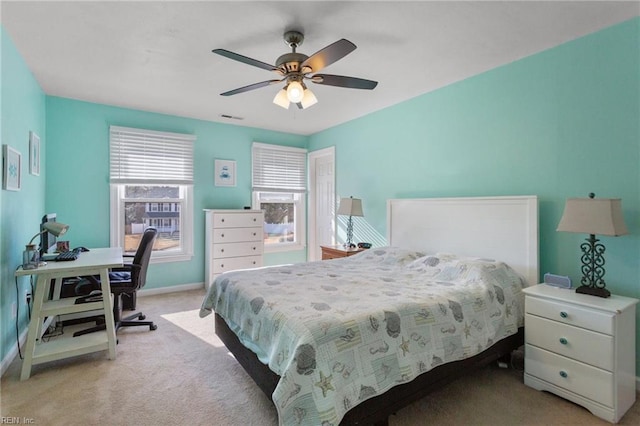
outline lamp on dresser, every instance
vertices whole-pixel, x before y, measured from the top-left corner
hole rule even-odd
[[[353,246],[353,224],[352,217],[354,216],[363,217],[362,202],[360,199],[350,197],[348,198],[342,198],[337,212],[338,215],[342,215],[349,216],[347,223],[347,240],[345,246],[348,248]]]
[[[587,294],[606,298],[610,296],[603,277],[605,273],[604,266],[605,262],[604,258],[605,246],[596,239],[596,235],[615,236],[620,236],[628,233],[623,217],[620,199],[595,198],[595,193],[590,193],[588,198],[573,198],[567,199],[563,215],[556,231],[590,234],[585,243],[581,244],[582,277],[581,286],[576,289],[577,293]]]

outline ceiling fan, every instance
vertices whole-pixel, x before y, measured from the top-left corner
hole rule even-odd
[[[324,74],[316,74],[321,70],[344,57],[356,49],[356,45],[345,39],[341,39],[329,45],[310,56],[295,51],[303,43],[304,35],[297,31],[286,31],[283,36],[286,44],[291,48],[292,52],[281,55],[273,65],[238,54],[224,49],[214,49],[212,52],[234,60],[279,74],[283,78],[263,81],[221,93],[222,96],[230,96],[278,83],[285,82],[284,88],[279,91],[272,102],[288,110],[289,103],[294,103],[301,109],[305,109],[317,103],[317,99],[303,80],[309,80],[317,84],[348,88],[372,90],[377,86],[378,82],[359,78],[338,75]]]

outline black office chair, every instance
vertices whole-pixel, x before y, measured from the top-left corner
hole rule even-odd
[[[109,273],[110,287],[114,297],[113,309],[116,332],[120,327],[137,326],[149,326],[150,331],[158,328],[152,321],[143,321],[146,317],[140,312],[122,318],[122,295],[133,295],[145,285],[147,271],[157,232],[156,228],[147,228],[144,232],[135,255],[125,255],[124,257],[133,258],[132,264],[126,263],[123,267],[113,268]],[[75,287],[76,296],[90,295],[92,291],[101,289],[99,276],[88,276],[83,278]],[[85,334],[105,329],[105,323],[99,324],[94,327],[74,333],[74,336]]]

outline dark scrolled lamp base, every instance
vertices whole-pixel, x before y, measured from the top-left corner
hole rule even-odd
[[[585,294],[604,298],[608,298],[611,294],[605,287],[605,282],[603,278],[605,271],[604,267],[605,261],[603,255],[605,251],[605,247],[595,237],[592,233],[586,240],[587,242],[581,244],[581,249],[583,254],[581,258],[582,262],[582,270],[583,276],[581,280],[581,286],[576,289],[576,293]]]
[[[611,293],[605,288],[591,287],[587,286],[582,286],[576,288],[576,293],[586,294],[600,297],[605,298],[606,298],[610,297]]]

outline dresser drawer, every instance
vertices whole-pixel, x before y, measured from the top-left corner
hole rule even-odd
[[[253,227],[257,226],[262,227],[263,225],[264,217],[262,212],[258,213],[220,213],[213,215],[213,228],[230,228]]]
[[[254,227],[252,228],[221,228],[213,230],[213,243],[216,244],[220,243],[241,242],[260,241],[263,236],[263,227]]]
[[[610,371],[614,370],[614,340],[612,336],[595,332],[535,316],[530,314],[526,314],[525,323],[525,336],[526,342],[543,349]]]
[[[242,257],[223,259],[217,259],[213,261],[213,274],[216,275],[221,274],[221,273],[238,269],[248,269],[252,268],[261,267],[263,261],[262,256],[248,256],[246,257]]]
[[[529,297],[525,298],[525,312],[531,314],[563,323],[611,335],[614,335],[614,324],[615,316],[613,314],[582,308],[575,305]]]
[[[245,256],[262,255],[263,247],[261,240],[256,242],[243,242],[233,243],[215,244],[212,249],[213,260],[214,259]]]
[[[614,397],[614,378],[611,372],[587,365],[536,347],[526,344],[525,349],[525,372],[533,376],[609,407],[613,407]]]

